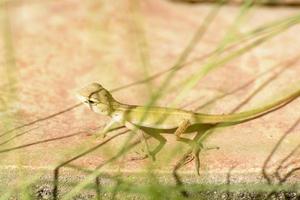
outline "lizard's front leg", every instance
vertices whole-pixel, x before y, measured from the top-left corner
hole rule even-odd
[[[96,134],[96,138],[97,137],[101,136],[102,138],[106,137],[106,135],[113,127],[114,126],[119,122],[116,122],[116,121],[112,119],[109,123],[107,123],[103,129],[102,129],[100,133]]]

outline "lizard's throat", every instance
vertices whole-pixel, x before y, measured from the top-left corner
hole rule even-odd
[[[110,111],[110,109],[100,107],[96,106],[90,106],[90,108],[93,112],[104,115],[108,115],[113,111]]]
[[[115,111],[114,107],[110,106],[100,106],[96,105],[94,106],[90,106],[90,108],[93,112],[104,115],[110,115],[108,116],[113,115],[111,114],[115,112]]]

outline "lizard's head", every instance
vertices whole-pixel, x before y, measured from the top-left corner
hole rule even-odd
[[[77,95],[80,100],[85,104],[89,106],[89,108],[95,112],[102,114],[108,115],[112,113],[114,110],[113,106],[116,102],[110,93],[98,83],[92,83],[78,91]]]

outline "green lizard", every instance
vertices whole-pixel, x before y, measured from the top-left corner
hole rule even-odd
[[[80,100],[90,107],[91,110],[97,113],[103,114],[111,117],[111,121],[106,125],[102,131],[103,138],[106,134],[116,123],[123,125],[125,125],[129,130],[145,132],[155,138],[161,143],[152,151],[148,153],[154,159],[155,154],[159,152],[164,145],[166,141],[164,137],[154,131],[158,130],[162,132],[170,132],[175,134],[177,140],[180,141],[189,143],[193,141],[191,140],[180,136],[184,133],[195,132],[195,127],[203,125],[230,124],[240,123],[249,120],[253,119],[268,113],[277,109],[300,96],[300,90],[291,94],[284,98],[268,105],[252,110],[234,114],[216,115],[197,113],[180,109],[164,107],[151,107],[131,105],[124,104],[119,102],[113,98],[110,92],[97,83],[92,83],[79,91],[78,96]]]

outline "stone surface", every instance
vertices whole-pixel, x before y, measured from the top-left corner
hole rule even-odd
[[[143,1],[138,4],[130,3],[126,1],[94,1],[65,0],[61,1],[20,1],[1,8],[8,12],[2,14],[2,37],[0,41],[1,85],[1,132],[53,114],[78,103],[75,94],[76,90],[95,80],[110,90],[142,79],[146,76],[165,70],[172,66],[203,20],[214,6],[206,4],[189,5],[158,0],[154,1]],[[244,100],[268,78],[276,73],[280,75],[257,94],[241,110],[251,109],[272,101],[274,96],[280,98],[284,91],[299,83],[300,62],[294,58],[299,57],[300,47],[300,27],[296,25],[238,58],[233,60],[201,79],[178,106],[193,110],[222,93],[231,91],[252,80],[275,65],[280,65],[278,69],[264,76],[238,92],[197,111],[218,114],[228,113]],[[300,100],[296,100],[283,108],[258,119],[232,127],[219,129],[206,139],[205,146],[216,145],[221,149],[202,152],[201,157],[201,172],[205,175],[223,173],[222,180],[230,170],[239,175],[236,180],[244,179],[250,175],[256,181],[264,162],[278,141],[296,122],[299,118]],[[90,138],[95,128],[106,123],[108,118],[95,114],[82,106],[44,121],[39,122],[2,136],[0,150],[50,139],[54,140],[33,145],[1,154],[1,163],[2,167],[19,166],[29,166],[36,169],[43,168],[51,169],[60,163],[101,142]],[[190,60],[203,56],[216,48],[239,14],[241,7],[223,6],[191,56]],[[248,12],[234,32],[237,36],[270,22],[294,15],[299,11],[295,8],[281,8],[255,7]],[[142,84],[120,90],[114,93],[115,97],[124,103],[137,104],[145,104],[149,99],[151,92],[158,88],[166,76],[162,76],[148,84]],[[167,135],[168,142],[158,157],[157,162],[153,163],[152,168],[158,171],[170,172],[176,162],[189,148],[177,143],[172,135]],[[126,137],[122,136],[73,163],[91,169],[117,152]],[[169,85],[176,89],[165,93],[155,104],[165,106],[182,90],[181,81],[196,73],[203,65],[204,61],[197,61],[179,71]],[[299,126],[295,126],[284,140],[270,162],[272,167],[292,151],[299,143]],[[107,170],[139,171],[147,169],[149,161],[128,161],[140,148],[131,151],[119,161],[106,167]],[[192,162],[181,170],[190,174],[196,173]],[[287,68],[282,73],[278,70],[283,68]],[[151,141],[151,146],[157,143]],[[147,58],[144,63],[142,57]]]

